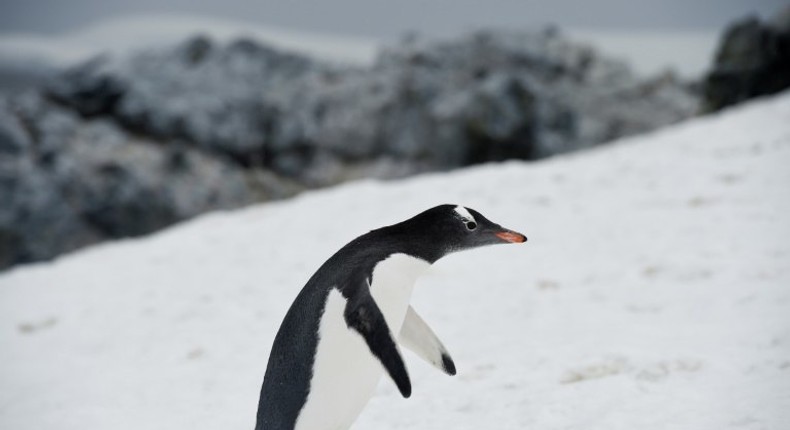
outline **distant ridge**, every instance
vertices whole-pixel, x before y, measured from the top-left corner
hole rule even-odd
[[[28,58],[60,65],[80,62],[102,51],[120,52],[163,43],[175,43],[197,33],[203,33],[218,41],[226,41],[243,35],[276,47],[309,55],[319,59],[363,65],[371,64],[384,41],[358,37],[318,33],[209,17],[164,14],[166,15],[140,15],[98,22],[83,29],[52,36],[32,34],[0,34],[0,63],[11,58]],[[646,75],[654,74],[670,68],[687,78],[699,76],[707,67],[712,57],[718,34],[716,30],[706,31],[645,31],[607,30],[587,28],[561,28],[573,38],[591,44],[606,53],[626,59],[639,74]]]
[[[240,37],[248,37],[281,49],[290,50],[325,60],[357,64],[372,63],[380,43],[374,40],[286,29],[273,26],[253,24],[215,18],[178,15],[141,15],[98,22],[85,28],[55,36],[46,36],[30,34],[0,34],[0,61],[16,57],[46,59],[54,65],[69,65],[83,61],[101,52],[111,52],[124,53],[145,47],[179,42],[195,34],[205,34],[218,41],[226,41]]]

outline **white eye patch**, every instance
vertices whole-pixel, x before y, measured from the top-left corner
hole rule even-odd
[[[476,222],[474,218],[468,211],[465,207],[459,205],[454,208],[454,210],[464,221],[465,222]]]

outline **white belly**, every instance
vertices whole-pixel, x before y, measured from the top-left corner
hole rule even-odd
[[[319,338],[308,400],[300,412],[295,426],[296,430],[344,430],[350,427],[371,397],[384,370],[381,364],[371,353],[362,336],[348,327],[343,316],[347,301],[338,290],[333,288],[329,293],[319,329]],[[395,341],[403,323],[416,278],[430,266],[426,261],[403,254],[394,254],[377,265],[374,270],[371,294],[382,312]]]

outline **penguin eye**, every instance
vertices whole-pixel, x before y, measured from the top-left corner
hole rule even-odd
[[[472,221],[469,221],[465,223],[467,229],[471,231],[476,229],[477,225],[476,223]]]

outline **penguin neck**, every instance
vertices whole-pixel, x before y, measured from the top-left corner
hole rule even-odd
[[[382,312],[389,327],[394,333],[398,333],[403,323],[416,280],[421,275],[430,267],[430,263],[420,258],[402,253],[393,253],[375,265],[371,275],[370,291],[372,295]]]
[[[387,248],[390,255],[401,254],[413,257],[429,264],[433,264],[448,253],[448,250],[442,245],[444,241],[439,232],[432,230],[418,229],[414,229],[409,225],[404,223],[394,225],[371,231],[370,235],[378,242],[384,241],[388,244]]]

